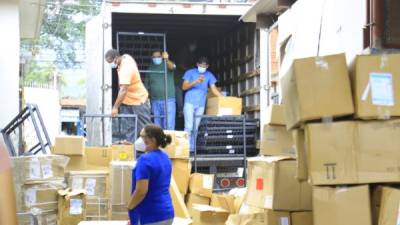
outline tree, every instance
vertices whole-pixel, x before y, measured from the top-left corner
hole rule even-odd
[[[85,24],[91,17],[98,14],[100,10],[101,0],[48,0],[45,8],[45,13],[42,25],[40,37],[38,40],[22,40],[21,48],[23,52],[31,52],[33,57],[31,61],[44,60],[39,58],[42,49],[47,49],[54,50],[56,56],[54,62],[55,67],[59,69],[73,68],[77,68],[81,67],[84,50],[84,46]]]

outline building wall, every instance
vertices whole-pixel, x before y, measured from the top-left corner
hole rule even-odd
[[[4,127],[18,112],[19,101],[19,54],[20,38],[19,23],[18,0],[0,0],[0,27],[2,31],[0,37],[0,102],[1,106],[0,115],[0,129]]]

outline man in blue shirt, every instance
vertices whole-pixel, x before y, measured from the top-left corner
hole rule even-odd
[[[192,153],[194,152],[195,138],[195,130],[197,130],[201,119],[196,116],[202,116],[204,113],[208,91],[209,88],[214,95],[219,96],[223,96],[218,90],[215,85],[217,81],[215,77],[211,72],[207,71],[209,64],[207,57],[200,57],[197,63],[197,68],[193,68],[185,72],[183,79],[183,83],[182,88],[186,92],[185,96],[184,105],[185,131],[190,134],[190,149]],[[193,127],[195,116],[196,118],[195,122],[195,127]]]

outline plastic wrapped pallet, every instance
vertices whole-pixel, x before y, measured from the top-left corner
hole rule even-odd
[[[51,210],[57,210],[58,206],[58,190],[66,188],[63,182],[56,181],[54,182],[49,182],[41,184],[28,184],[14,187],[16,191],[17,209],[18,212],[39,212]]]
[[[110,217],[110,206],[109,208],[110,203],[109,199],[92,198],[88,198],[87,200],[86,209],[86,220],[108,220]]]
[[[44,213],[35,214],[37,219],[38,224],[34,223],[34,217],[33,217],[30,215],[18,215],[18,225],[57,225],[57,211],[48,211]]]
[[[64,177],[66,165],[68,164],[69,158],[65,156],[59,155],[43,155],[39,156],[35,156],[17,157],[12,158],[12,160],[14,171],[19,171],[14,173],[15,184],[26,184],[43,182],[50,181],[54,181],[58,180],[60,181],[64,181]]]

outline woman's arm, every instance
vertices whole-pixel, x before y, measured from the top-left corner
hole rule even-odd
[[[128,204],[128,209],[131,209],[129,210],[136,208],[144,199],[148,191],[148,188],[149,180],[140,180],[136,182],[136,187],[134,192],[132,195],[130,200]]]

